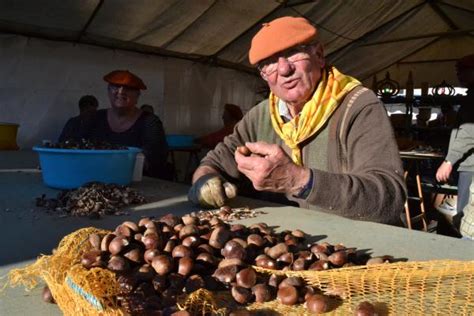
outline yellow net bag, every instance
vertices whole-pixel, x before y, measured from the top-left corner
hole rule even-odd
[[[324,294],[340,298],[333,303],[332,312],[327,314],[342,315],[353,314],[357,304],[363,301],[368,301],[375,305],[375,308],[379,315],[474,315],[474,261],[433,260],[422,262],[404,262],[343,268],[324,271],[280,271],[270,270],[254,267],[258,272],[291,276],[299,276],[305,279],[307,283],[321,290]],[[274,301],[263,304],[253,304],[249,309],[269,308],[284,313],[303,315],[307,313],[303,307],[287,307]]]
[[[82,267],[80,260],[83,253],[91,248],[88,238],[90,234],[96,233],[102,236],[109,232],[93,228],[84,228],[64,237],[52,255],[43,255],[33,264],[20,269],[15,269],[9,272],[9,282],[12,286],[23,285],[28,289],[33,289],[42,278],[47,284],[56,302],[65,315],[121,315],[125,314],[117,307],[115,296],[120,292],[115,277],[115,273],[105,269],[95,268],[88,270]]]
[[[363,301],[371,301],[379,315],[474,315],[474,261],[437,260],[422,262],[407,262],[342,268],[324,271],[286,271],[270,270],[254,267],[257,272],[261,273],[303,277],[306,282],[332,298],[328,315],[352,315],[357,304]],[[119,287],[115,278],[115,273],[105,269],[95,268],[88,270],[82,267],[79,260],[84,252],[90,250],[89,235],[95,233],[104,236],[108,231],[91,228],[84,228],[64,237],[53,254],[41,256],[35,263],[24,268],[12,270],[9,274],[9,283],[14,286],[21,284],[30,289],[36,286],[41,278],[47,283],[59,307],[65,315],[125,315],[117,304],[116,296],[119,292]],[[178,304],[179,309],[188,311],[193,315],[224,315],[233,309],[228,293],[213,293],[202,289],[193,293]],[[266,303],[255,303],[245,308],[261,312],[274,312],[291,315],[307,315],[307,310],[303,305],[285,306],[276,300]]]

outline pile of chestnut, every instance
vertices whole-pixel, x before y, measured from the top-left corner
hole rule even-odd
[[[121,185],[96,182],[90,182],[74,190],[64,190],[58,193],[57,198],[47,198],[45,194],[36,199],[36,206],[42,207],[55,212],[62,212],[68,215],[77,216],[87,216],[93,218],[99,218],[105,215],[121,215],[125,212],[121,209],[127,206],[141,204],[145,202],[145,197],[135,190],[130,187]]]
[[[257,223],[248,227],[241,224],[228,224],[216,216],[209,219],[202,219],[190,214],[180,217],[169,214],[159,219],[142,218],[138,224],[127,220],[117,227],[115,231],[104,236],[93,234],[88,237],[92,248],[83,254],[81,261],[85,268],[102,267],[116,272],[121,293],[117,298],[119,303],[125,311],[133,315],[161,315],[173,310],[179,296],[203,288],[213,291],[229,290],[236,303],[236,308],[254,302],[266,302],[277,298],[282,304],[291,305],[304,303],[309,311],[320,313],[330,309],[328,298],[306,284],[302,278],[260,274],[253,270],[252,265],[268,269],[291,270],[323,270],[367,263],[367,259],[358,255],[354,248],[347,248],[341,244],[333,245],[325,242],[309,244],[305,244],[305,235],[301,230],[285,231],[276,234],[266,223]]]

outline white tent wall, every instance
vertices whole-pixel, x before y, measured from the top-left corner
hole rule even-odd
[[[254,105],[256,98],[255,94],[258,77],[232,70],[210,66],[179,59],[98,47],[89,45],[39,39],[15,35],[1,34],[0,42],[0,122],[10,122],[20,124],[18,143],[21,148],[28,148],[39,143],[44,139],[56,140],[67,119],[78,114],[78,100],[83,95],[90,94],[96,96],[102,109],[109,107],[106,85],[102,78],[107,73],[116,69],[128,69],[141,77],[148,87],[142,94],[139,100],[139,105],[145,103],[153,105],[157,114],[162,119],[166,133],[174,133],[200,135],[222,126],[221,118],[224,104],[228,102],[240,105],[244,112]]]

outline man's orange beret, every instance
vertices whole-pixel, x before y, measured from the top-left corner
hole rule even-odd
[[[474,54],[472,54],[463,57],[457,61],[456,66],[459,68],[474,68]]]
[[[278,18],[268,23],[264,23],[258,33],[253,37],[249,54],[249,62],[253,65],[277,53],[297,45],[309,43],[317,37],[317,30],[306,18],[286,16],[288,17],[284,17]]]
[[[106,81],[111,84],[120,85],[136,89],[145,90],[147,89],[146,85],[143,82],[139,77],[132,73],[127,70],[116,70],[109,73],[102,78]]]

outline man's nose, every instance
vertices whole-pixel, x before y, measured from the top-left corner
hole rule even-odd
[[[292,73],[294,69],[294,65],[288,61],[285,57],[279,57],[278,60],[278,68],[277,66],[278,73],[279,75],[286,76]]]

